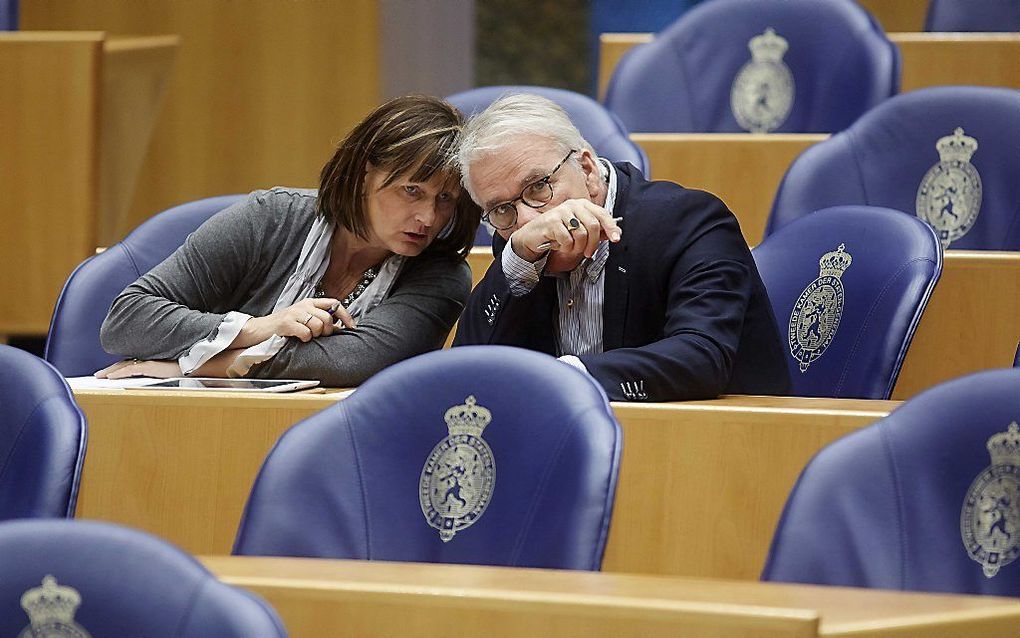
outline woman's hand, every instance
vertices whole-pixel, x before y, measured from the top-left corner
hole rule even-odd
[[[356,328],[356,322],[338,300],[330,298],[307,298],[264,317],[253,317],[247,321],[241,331],[231,344],[229,348],[245,348],[261,342],[275,334],[284,337],[296,337],[304,343],[321,336],[330,336],[337,328],[337,319],[343,327]]]
[[[119,379],[137,377],[170,378],[183,376],[179,365],[176,361],[154,360],[141,360],[133,359],[118,362],[94,373],[96,378]]]

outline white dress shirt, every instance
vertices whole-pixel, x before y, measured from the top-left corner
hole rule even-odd
[[[558,306],[557,346],[560,360],[587,372],[577,355],[599,354],[603,352],[604,269],[609,253],[609,240],[602,240],[592,258],[582,260],[580,264],[568,273],[549,274],[557,279]],[[513,296],[522,296],[534,289],[543,273],[548,257],[548,253],[536,262],[530,262],[515,254],[509,241],[501,256],[502,267]],[[611,217],[614,211],[617,188],[617,177],[615,169],[609,161],[598,157],[600,172],[608,184],[605,208]]]

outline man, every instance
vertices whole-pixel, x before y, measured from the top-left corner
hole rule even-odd
[[[497,229],[493,247],[495,260],[473,292],[462,315],[454,345],[499,344],[523,347],[552,354],[592,375],[612,399],[662,401],[712,398],[722,393],[783,394],[790,384],[782,345],[765,289],[735,218],[715,196],[667,182],[649,182],[632,165],[601,160],[559,107],[542,97],[522,94],[503,97],[467,123],[459,153],[465,187],[484,212],[483,218]]]

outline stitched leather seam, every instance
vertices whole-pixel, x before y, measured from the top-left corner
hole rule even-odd
[[[867,189],[864,181],[863,172],[855,141],[855,134],[853,130],[848,129],[844,132],[847,136],[847,140],[856,169],[857,178],[860,185],[862,197],[865,205],[871,205],[870,201],[867,194]]]
[[[521,551],[523,551],[525,540],[531,531],[532,523],[537,513],[540,501],[545,493],[547,484],[567,441],[577,426],[579,419],[571,418],[571,426],[565,429],[556,446],[555,451],[545,468],[529,508],[523,519],[523,525],[509,557],[509,564],[517,567]]]
[[[347,407],[342,401],[338,406],[341,412],[341,417],[342,423],[350,441],[354,456],[355,468],[355,474],[357,482],[357,488],[362,500],[362,509],[364,525],[366,554],[365,558],[370,560],[372,557],[370,526],[370,520],[368,510],[368,503],[359,450],[350,421]]]
[[[608,404],[587,410],[584,414],[580,415],[579,420],[585,422],[584,416],[589,413],[595,413],[599,416],[607,416],[607,409],[611,420],[610,427],[613,432],[612,461],[610,468],[606,472],[602,505],[602,518],[600,525],[598,539],[589,563],[591,570],[599,570],[607,542],[612,515],[616,483],[613,476],[617,476],[622,453],[622,441],[621,430],[611,415],[611,409]]]
[[[1013,221],[1009,226],[1004,236],[1005,240],[1008,240],[1012,235],[1014,231],[1020,223],[1020,205],[1019,203],[1014,213],[1014,217]],[[1003,246],[1002,250],[1009,250],[1008,246]]]
[[[19,442],[27,428],[26,425],[43,405],[55,397],[47,397],[36,404],[23,421],[12,446],[7,456],[0,465],[0,478],[2,478],[10,463],[11,458],[13,458],[15,450],[17,450]]]
[[[902,343],[883,393],[890,397],[905,360],[907,352],[935,288],[941,277],[943,262],[943,251],[933,228],[926,224],[931,242],[935,249],[936,259],[933,263],[933,272],[923,293],[913,316],[907,329],[907,337]]]
[[[178,636],[186,636],[185,629],[197,603],[200,593],[212,579],[210,575],[204,579],[199,581],[198,585],[190,595],[184,611],[182,615],[177,628],[173,635]]]
[[[889,278],[877,297],[876,297],[869,310],[857,333],[855,341],[848,356],[839,380],[836,386],[834,394],[838,397],[839,393],[842,389],[847,377],[849,369],[862,341],[862,336],[869,326],[869,323],[877,308],[884,298],[889,289],[905,270],[915,263],[922,262],[935,263],[928,259],[919,257],[911,260],[905,263]]]
[[[676,56],[684,82],[684,86],[689,89],[693,86],[690,81],[690,77],[686,66],[684,57],[679,52],[678,47],[670,46],[670,51]],[[694,108],[693,97],[694,90],[687,90],[686,93],[688,105],[688,112],[692,117],[700,111]]]
[[[877,427],[887,456],[887,460],[892,478],[895,500],[899,547],[899,589],[906,589],[906,559],[908,543],[902,492],[898,469],[896,465],[892,447],[892,442],[888,437],[884,423],[879,423]]]
[[[141,277],[141,272],[133,255],[129,247],[122,241],[117,244],[123,248],[125,254],[130,262],[134,270],[134,275],[135,273],[136,277]]]

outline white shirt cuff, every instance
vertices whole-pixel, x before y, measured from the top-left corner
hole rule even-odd
[[[573,355],[565,355],[558,358],[558,360],[571,366],[587,374],[589,374],[587,369],[581,360],[577,356]]]
[[[217,328],[216,334],[195,344],[177,360],[183,375],[189,375],[199,368],[216,355],[227,349],[237,336],[247,321],[252,318],[250,314],[233,311],[226,314]]]
[[[512,295],[518,298],[531,292],[538,283],[548,258],[548,253],[535,262],[530,262],[520,257],[513,251],[512,242],[508,241],[501,255],[501,260],[503,272],[506,278]]]
[[[287,342],[287,338],[274,334],[271,337],[242,351],[227,370],[227,376],[231,378],[237,378],[245,376],[254,365],[273,358]]]

